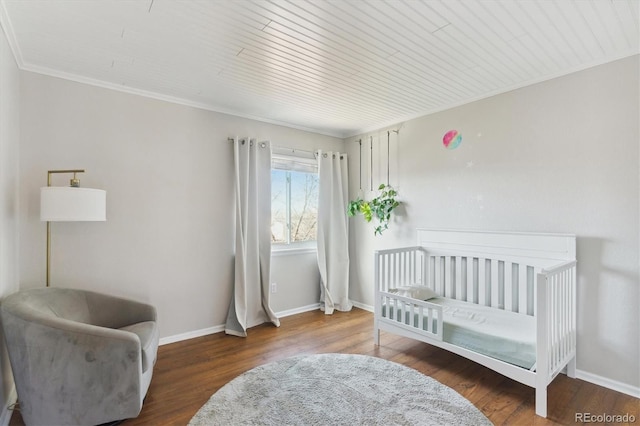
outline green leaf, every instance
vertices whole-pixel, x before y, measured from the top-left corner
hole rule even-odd
[[[369,223],[372,219],[372,212],[370,204],[367,202],[363,202],[361,205],[361,212],[363,213],[364,219]]]

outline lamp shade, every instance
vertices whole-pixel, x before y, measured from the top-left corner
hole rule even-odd
[[[40,217],[41,221],[106,221],[106,191],[98,189],[71,187],[43,187],[41,190],[41,198]]]

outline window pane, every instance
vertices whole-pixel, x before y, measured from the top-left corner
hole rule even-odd
[[[286,196],[286,188],[287,184],[286,180],[287,172],[282,170],[272,170],[271,177],[272,177],[271,206],[271,226],[272,242],[277,243],[287,243],[287,211],[286,207],[287,203]]]
[[[316,240],[317,226],[318,184],[318,174],[300,171],[272,169],[272,217],[271,224],[272,244],[289,244]]]
[[[291,181],[291,242],[295,242],[312,241],[316,239],[318,196],[318,175],[310,173],[290,171]]]

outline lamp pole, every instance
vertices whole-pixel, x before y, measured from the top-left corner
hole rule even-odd
[[[47,220],[46,225],[46,233],[47,231],[46,240],[46,287],[50,287],[50,280],[51,238],[51,222]],[[76,173],[84,173],[85,171],[81,169],[72,169],[68,170],[52,170],[48,171],[47,176],[47,187],[51,187],[51,175],[54,174],[69,173],[73,173],[74,175],[73,179],[71,179],[70,186],[75,187],[79,187],[79,181],[76,177]]]

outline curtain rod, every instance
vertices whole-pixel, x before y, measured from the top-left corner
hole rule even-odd
[[[277,150],[287,151],[293,153],[301,153],[309,155],[316,156],[318,151],[319,150],[312,151],[308,151],[295,148],[281,147],[277,146],[273,146],[273,151],[279,151]]]
[[[295,148],[272,146],[273,151],[274,150],[285,150],[293,152],[291,153],[295,153],[297,152],[307,154],[313,156],[317,156],[317,150],[315,151],[308,151]],[[235,138],[228,137],[227,140],[229,142],[234,142]]]

